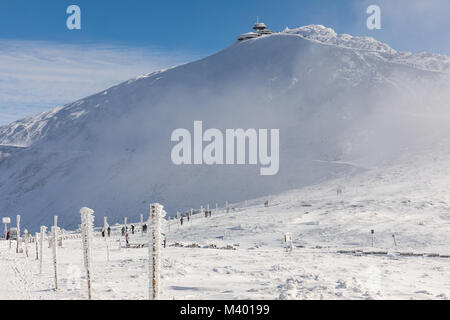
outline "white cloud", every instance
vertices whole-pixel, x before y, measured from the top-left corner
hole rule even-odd
[[[22,41],[0,40],[0,126],[32,114],[38,113],[59,105],[71,102],[102,90],[136,76],[189,61],[197,57],[193,54],[182,54],[149,48],[127,47],[119,45],[95,45],[91,44],[77,45],[71,45],[37,41]]]

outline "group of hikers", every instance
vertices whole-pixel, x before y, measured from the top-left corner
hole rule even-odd
[[[103,226],[101,232],[102,233],[102,237],[105,238],[105,232],[107,232],[107,236],[110,237],[111,237],[111,229],[109,225],[108,227],[105,231],[105,229]]]
[[[105,230],[105,227],[102,227],[101,231],[103,239],[104,238],[107,236],[107,237],[111,237],[111,228],[109,225]],[[124,236],[128,233],[128,226],[123,226],[121,230],[121,235]],[[147,224],[144,224],[142,227],[142,231],[145,233],[147,233],[148,228]],[[136,229],[134,225],[131,225],[131,233],[134,234],[135,234]]]
[[[128,226],[123,226],[121,230],[122,237],[123,236],[125,236],[128,232]],[[148,229],[147,223],[142,226],[142,229],[143,233],[147,233]],[[135,234],[136,229],[134,225],[131,225],[131,233],[134,234]]]

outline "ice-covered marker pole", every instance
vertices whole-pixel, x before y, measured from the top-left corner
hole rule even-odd
[[[38,239],[39,233],[35,233],[35,238],[34,243],[35,241],[36,256],[36,260],[39,260],[39,247],[38,243],[39,241]]]
[[[26,257],[29,257],[28,248],[28,239],[29,239],[28,235],[28,231],[26,228],[24,231],[24,241],[25,249]]]
[[[372,228],[371,232],[372,238],[372,247],[374,247],[374,234],[375,232]]]
[[[88,295],[89,300],[93,299],[92,298],[92,291],[91,280],[92,274],[91,275],[92,252],[93,232],[94,210],[85,207],[80,210],[81,218],[82,239],[83,243],[83,249],[84,261],[86,272],[87,277]]]
[[[58,277],[57,258],[58,236],[58,228],[57,224],[58,218],[57,216],[54,216],[54,225],[52,228],[53,248],[53,258],[54,272],[55,290],[58,290]]]
[[[16,249],[16,253],[19,253],[20,247],[20,224],[21,216],[19,215],[17,215],[16,220],[17,218],[16,223],[17,230],[16,241],[17,245]]]
[[[149,241],[149,296],[150,300],[159,300],[161,258],[162,234],[162,219],[165,217],[166,213],[163,209],[163,206],[159,204],[151,204],[150,208],[151,214],[151,224],[152,230],[150,234]]]
[[[144,215],[142,213],[140,216],[140,224],[141,232],[141,236],[144,237],[144,233],[143,226]]]
[[[106,242],[107,234],[107,227],[108,229],[107,217],[104,217],[104,224],[103,228],[104,238]]]
[[[284,240],[286,252],[292,252],[293,250],[293,241],[292,234],[290,233],[285,233],[284,238]]]
[[[44,273],[43,272],[43,254],[44,244],[47,227],[45,226],[41,226],[40,231],[40,274]]]

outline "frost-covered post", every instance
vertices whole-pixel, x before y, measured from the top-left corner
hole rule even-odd
[[[140,224],[141,232],[141,236],[144,237],[144,232],[143,228],[144,220],[143,222],[144,218],[144,216],[142,213],[140,216]]]
[[[208,203],[207,205],[207,216],[211,215],[210,214],[210,207]]]
[[[17,223],[17,230],[16,243],[17,241],[16,253],[19,253],[21,245],[20,247],[20,222],[21,216],[19,215],[17,215],[17,221],[16,219]]]
[[[293,250],[293,241],[292,234],[290,233],[286,233],[284,236],[284,238],[285,248],[287,252],[292,252]]]
[[[217,214],[219,210],[218,207],[218,203],[216,203],[216,207],[215,212]]]
[[[2,218],[2,222],[4,225],[4,236],[5,240],[7,240],[8,224],[12,223],[11,222],[11,219],[8,217],[4,217]]]
[[[107,218],[105,215],[104,220],[104,225],[103,227],[104,237],[106,244],[107,256],[107,260],[109,263],[110,259],[109,244],[109,240],[106,238],[108,238],[107,234],[107,230],[109,227],[107,220]]]
[[[55,289],[58,290],[58,278],[57,257],[58,237],[58,228],[57,224],[58,218],[57,216],[54,216],[54,225],[52,228],[53,248],[53,259],[54,271]]]
[[[47,227],[45,226],[41,226],[40,231],[40,274],[44,273],[43,272],[43,255],[44,243]]]
[[[226,213],[229,213],[229,205],[227,200],[225,203],[225,207]]]
[[[88,295],[89,300],[93,299],[92,298],[91,275],[92,248],[93,236],[93,231],[94,211],[91,209],[85,207],[80,210],[82,225],[81,223],[82,235],[83,247],[84,261],[87,275]]]
[[[39,247],[38,243],[39,241],[38,239],[39,233],[35,233],[35,242],[36,256],[36,260],[39,260]]]
[[[162,223],[162,219],[167,213],[163,210],[163,206],[159,204],[151,204],[151,220],[152,230],[150,234],[149,241],[149,296],[150,300],[159,300],[160,277],[161,259],[162,229],[161,231]]]
[[[372,247],[374,247],[374,234],[375,232],[372,228],[371,232],[372,238]]]
[[[102,236],[104,235],[105,242],[107,238],[107,227],[108,229],[107,217],[104,217],[103,235]]]
[[[25,249],[26,257],[29,257],[28,246],[28,239],[29,239],[28,235],[28,231],[26,228],[24,231],[24,241]]]

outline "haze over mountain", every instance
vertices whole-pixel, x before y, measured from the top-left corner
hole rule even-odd
[[[140,213],[147,213],[149,202],[159,202],[165,205],[170,215],[202,205],[237,201],[270,195],[361,171],[374,166],[380,167],[397,162],[400,156],[437,145],[449,136],[450,58],[441,55],[400,53],[375,39],[338,35],[324,26],[307,26],[237,43],[210,57],[171,69],[147,74],[71,104],[11,124],[0,128],[0,214],[6,216],[22,213],[24,224],[33,229],[51,223],[53,215],[59,215],[62,227],[77,227],[79,223],[79,209],[84,206],[94,208],[98,219],[108,215],[110,223],[121,221],[124,216],[136,221]],[[260,176],[258,166],[175,166],[171,161],[171,133],[180,127],[192,131],[194,120],[202,120],[205,128],[232,129],[237,128],[280,129],[280,170],[277,176]]]

